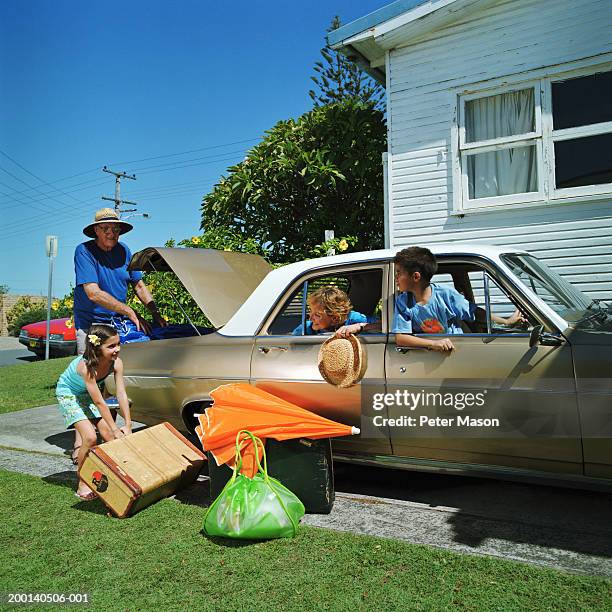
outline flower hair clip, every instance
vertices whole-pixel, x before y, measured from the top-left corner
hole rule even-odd
[[[99,336],[95,334],[89,334],[88,337],[90,343],[94,346],[99,346],[101,342],[101,340]]]

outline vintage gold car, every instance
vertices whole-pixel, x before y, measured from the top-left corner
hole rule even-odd
[[[480,323],[464,323],[464,334],[451,336],[456,349],[449,354],[397,347],[391,328],[395,294],[393,249],[349,254],[304,261],[274,269],[258,256],[212,250],[149,248],[134,255],[131,269],[174,271],[217,330],[205,335],[123,346],[125,378],[134,418],[150,425],[167,420],[182,430],[193,430],[194,415],[210,404],[210,391],[226,382],[247,382],[329,418],[362,428],[362,435],[333,440],[334,459],[393,467],[520,479],[537,479],[584,486],[609,485],[612,481],[612,316],[608,307],[589,298],[525,251],[481,245],[432,245],[440,267],[432,282],[454,287],[483,311]],[[306,297],[319,286],[333,283],[347,291],[355,310],[381,322],[381,331],[359,335],[367,354],[367,371],[361,383],[348,389],[335,388],[323,380],[316,365],[319,348],[328,335],[292,335],[308,316]],[[518,308],[528,320],[521,329],[494,324],[490,313],[506,317]]]

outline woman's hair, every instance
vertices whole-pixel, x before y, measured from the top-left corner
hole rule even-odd
[[[337,318],[339,323],[344,322],[352,309],[352,305],[346,293],[342,290],[335,286],[330,285],[319,288],[308,297],[309,306],[314,302],[320,303],[327,315]]]
[[[116,328],[109,324],[95,323],[88,329],[86,337],[85,350],[83,356],[87,370],[91,377],[96,378],[96,370],[99,360],[102,345],[111,337],[118,335]]]

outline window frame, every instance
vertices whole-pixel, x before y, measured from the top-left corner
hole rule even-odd
[[[283,310],[287,302],[301,285],[304,289],[304,293],[302,297],[302,317],[306,311],[307,289],[309,283],[317,278],[336,275],[341,276],[363,271],[376,269],[381,271],[381,297],[383,301],[381,312],[381,332],[368,332],[367,337],[381,336],[386,335],[389,323],[385,303],[389,299],[387,292],[389,268],[389,262],[385,260],[373,260],[355,264],[325,267],[309,270],[293,280],[276,302],[259,331],[258,336],[275,337],[308,338],[328,338],[330,333],[294,336],[290,334],[270,334],[269,330]],[[302,323],[307,320],[303,318]]]
[[[612,61],[570,69],[566,68],[553,74],[547,73],[535,78],[523,75],[510,83],[506,80],[494,85],[464,87],[453,92],[455,110],[452,128],[453,197],[452,214],[460,216],[471,212],[510,209],[523,205],[551,205],[593,197],[612,195],[612,183],[565,188],[557,188],[555,180],[555,159],[554,146],[555,142],[590,136],[612,133],[612,121],[596,123],[583,126],[554,130],[552,110],[552,83],[612,71]],[[466,159],[471,155],[521,146],[531,146],[536,145],[537,191],[490,197],[470,199]],[[533,132],[472,143],[465,142],[465,106],[468,101],[521,90],[534,87],[534,108],[535,128]]]
[[[487,278],[501,290],[516,307],[525,312],[538,324],[542,325],[546,331],[557,331],[539,309],[523,294],[517,288],[506,276],[504,271],[499,269],[497,265],[487,259],[476,256],[469,256],[443,255],[436,257],[438,265],[438,273],[445,273],[444,267],[450,265],[465,265],[478,267],[478,273],[483,273],[483,283],[487,283],[484,278]],[[487,332],[465,332],[461,334],[441,333],[443,334],[417,333],[411,334],[416,337],[431,338],[480,338],[484,340],[497,337],[512,338],[529,338],[532,332],[508,327],[508,331],[493,326],[491,315],[490,290],[487,298],[485,293],[485,307]],[[390,304],[394,304],[396,298],[399,292],[393,282]],[[394,278],[396,265],[392,263],[390,278]],[[393,320],[392,313],[388,323],[391,325]],[[390,312],[394,312],[393,305]]]

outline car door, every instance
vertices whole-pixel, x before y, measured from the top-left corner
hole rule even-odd
[[[527,311],[525,296],[514,296],[509,286],[491,264],[473,259],[440,259],[438,281],[449,283],[462,290],[468,300],[480,302],[486,314],[482,329],[465,327],[463,334],[448,336],[456,348],[451,353],[443,353],[421,349],[404,349],[396,346],[395,335],[391,334],[386,356],[387,392],[405,391],[411,405],[393,405],[388,407],[389,417],[413,416],[416,420],[412,427],[390,427],[394,455],[453,463],[465,463],[506,468],[575,474],[582,474],[582,458],[571,348],[559,334],[557,346],[536,345],[530,348],[530,330],[506,328],[492,323],[491,312],[508,317],[517,304],[529,318],[531,326],[538,322],[536,311]],[[457,281],[462,270],[464,280],[462,284]],[[483,419],[480,424],[469,419]]]
[[[373,263],[313,272],[297,279],[278,303],[255,340],[251,366],[251,382],[258,387],[323,416],[348,425],[361,427],[362,403],[362,390],[365,385],[376,385],[384,387],[384,359],[387,335],[380,332],[359,334],[367,356],[367,371],[361,383],[349,388],[338,388],[324,381],[318,370],[318,355],[321,344],[332,334],[304,335],[304,324],[307,319],[307,296],[319,287],[326,285],[335,285],[347,292],[355,310],[367,315],[372,319],[380,318],[381,298],[388,284],[388,263]],[[365,439],[360,435],[334,439],[334,454],[344,453],[391,454],[391,448],[386,427],[377,437]]]

